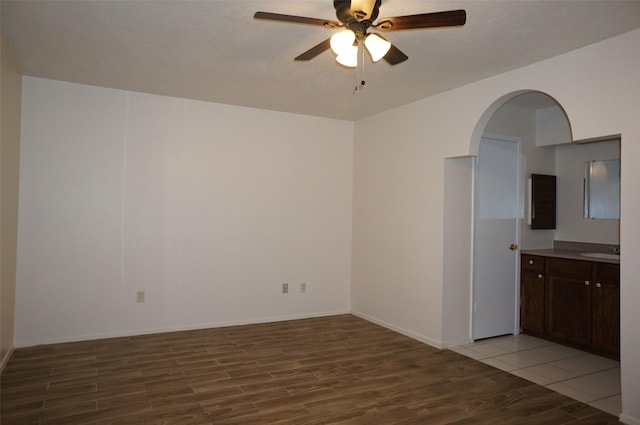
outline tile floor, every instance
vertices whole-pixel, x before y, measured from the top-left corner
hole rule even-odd
[[[521,334],[492,338],[453,348],[452,350],[523,378],[617,416],[621,413],[620,362],[526,335]]]

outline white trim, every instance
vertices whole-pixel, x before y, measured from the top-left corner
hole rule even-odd
[[[0,363],[0,373],[2,373],[10,358],[13,353],[14,349],[14,348],[13,344],[8,350],[5,356]]]
[[[488,139],[500,141],[515,142],[519,143],[522,142],[522,138],[518,136],[512,136],[486,132],[482,134],[481,139]]]
[[[125,116],[125,122],[123,128],[122,164],[122,171],[121,176],[122,180],[121,191],[122,191],[121,198],[120,231],[120,284],[124,287],[126,282],[125,275],[125,263],[126,241],[125,233],[126,211],[127,167],[127,151],[129,143],[128,136],[130,131],[129,127],[130,103],[130,92],[126,90],[125,95],[126,99]]]
[[[440,349],[445,348],[442,342],[429,338],[425,336],[409,330],[402,328],[381,320],[375,318],[360,312],[355,311],[351,311],[351,314],[358,317],[396,332],[421,342],[436,348]]]
[[[252,319],[187,325],[181,326],[172,326],[160,328],[152,328],[133,331],[110,332],[106,333],[92,334],[62,337],[19,341],[15,344],[17,348],[31,347],[38,345],[62,343],[94,340],[99,339],[134,336],[170,332],[195,330],[257,324],[277,322],[342,315],[352,313],[348,310],[339,310],[337,311],[319,312],[315,313],[296,315],[281,316],[258,319]]]
[[[471,201],[471,222],[470,229],[471,233],[470,238],[470,253],[471,257],[470,259],[469,282],[469,322],[468,337],[471,342],[473,342],[473,332],[475,308],[475,295],[474,291],[476,255],[475,254],[475,233],[476,229],[475,220],[476,208],[475,201],[476,193],[478,156],[474,156],[472,164]]]
[[[640,419],[638,418],[632,417],[628,415],[620,413],[619,417],[619,421],[625,424],[632,425],[640,425]]]
[[[473,341],[470,337],[468,338],[449,341],[446,341],[442,343],[440,348],[445,349],[456,347],[473,343]]]

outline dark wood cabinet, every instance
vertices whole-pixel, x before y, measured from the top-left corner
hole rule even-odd
[[[521,329],[526,333],[550,339],[554,341],[590,350],[600,354],[615,358],[619,358],[620,330],[619,269],[617,264],[539,256],[523,254],[521,265]]]
[[[544,310],[545,300],[544,257],[533,256],[529,255],[522,255],[521,290],[521,302],[520,311],[521,327],[525,330],[533,334],[543,334],[545,330],[545,317]]]
[[[531,229],[556,229],[556,176],[551,175],[531,174]]]
[[[591,332],[591,262],[553,258],[547,258],[547,283],[546,316],[548,325],[547,332],[549,336],[579,345],[589,345]]]
[[[594,269],[593,280],[595,284],[592,288],[592,336],[591,345],[606,354],[613,355],[619,355],[620,339],[620,302],[619,279],[619,265],[604,263],[594,263]]]

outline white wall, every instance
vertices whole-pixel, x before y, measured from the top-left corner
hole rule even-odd
[[[5,43],[4,39],[0,37],[1,48],[0,73],[1,80],[0,85],[1,94],[0,119],[1,139],[0,154],[1,160],[0,171],[0,237],[0,277],[0,371],[4,367],[14,346],[14,327],[17,243],[20,137],[21,109],[21,88],[22,84],[20,71],[14,58]]]
[[[16,329],[16,346],[157,331],[277,320],[349,312],[350,280],[352,200],[353,124],[349,122],[149,95],[25,77],[24,81]],[[146,302],[136,304],[136,291],[146,291]],[[290,283],[290,294],[281,294],[281,283]],[[307,282],[307,293],[300,294],[299,283]]]
[[[569,127],[569,123],[564,111],[558,106],[547,107],[536,111],[536,146],[549,146],[570,143],[572,142],[571,130]]]
[[[619,219],[587,219],[583,217],[583,189],[584,167],[585,162],[592,160],[615,159],[619,158],[620,146],[617,141],[561,146],[556,147],[557,202],[557,229],[556,236],[557,240],[618,244],[619,238]]]
[[[474,176],[475,168],[475,157],[462,157],[460,158],[446,158],[444,172],[444,198],[443,295],[441,347],[449,347],[471,342],[471,310],[470,277],[472,273],[473,241]]]
[[[480,137],[490,117],[504,101],[525,90],[535,90],[550,94],[561,104],[571,121],[573,138],[579,140],[618,133],[622,134],[621,309],[623,420],[640,422],[640,339],[639,314],[635,307],[640,300],[640,286],[637,281],[640,271],[640,263],[634,259],[640,248],[640,192],[634,189],[640,182],[640,168],[632,166],[640,154],[640,86],[637,75],[640,64],[640,55],[635,54],[640,43],[640,29],[509,73],[499,75],[358,121],[355,128],[354,201],[352,283],[352,310],[438,346],[442,341],[443,269],[444,177],[444,158],[477,154]]]
[[[356,124],[354,154],[354,205],[352,272],[352,309],[353,313],[435,346],[442,346],[443,270],[443,240],[444,158],[454,156],[451,147],[458,143],[445,130],[448,121],[441,122],[431,119],[452,105],[441,105],[437,102],[428,102],[424,107],[416,108],[413,104],[360,120]],[[429,124],[441,129],[437,132],[440,138],[430,138]]]

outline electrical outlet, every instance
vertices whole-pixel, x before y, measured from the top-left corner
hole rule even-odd
[[[307,289],[307,285],[306,282],[302,282],[300,285],[300,292],[302,293],[306,293]]]
[[[282,292],[283,294],[287,294],[288,292],[288,285],[287,283],[283,283],[282,286]]]
[[[145,299],[145,292],[143,291],[138,291],[136,297],[136,302],[139,303],[144,303]]]

